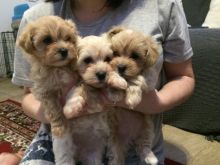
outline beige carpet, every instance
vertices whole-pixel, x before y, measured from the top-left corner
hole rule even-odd
[[[168,125],[164,125],[163,128],[164,137],[165,141],[165,151],[166,157],[186,165],[220,165],[220,143],[218,142],[211,142],[205,139],[205,136],[203,136],[196,134],[184,131],[180,129]]]

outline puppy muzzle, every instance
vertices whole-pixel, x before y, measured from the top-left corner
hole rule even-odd
[[[61,57],[63,60],[67,58],[68,54],[68,49],[66,48],[60,48],[59,47],[58,52],[61,56]]]
[[[98,71],[97,73],[96,71],[96,76],[99,81],[101,82],[105,81],[107,74],[105,71]]]
[[[122,75],[124,74],[127,68],[128,67],[124,64],[119,64],[118,66],[117,64],[117,69],[119,74]]]

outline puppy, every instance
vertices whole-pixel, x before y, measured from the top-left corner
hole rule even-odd
[[[110,44],[105,37],[92,36],[88,36],[79,40],[78,48],[79,50],[79,58],[77,61],[77,69],[82,80],[81,84],[78,87],[71,90],[66,103],[64,107],[64,113],[67,118],[71,118],[73,113],[80,113],[88,100],[90,105],[87,111],[90,113],[101,112],[103,108],[100,103],[99,98],[100,92],[104,89],[108,87],[112,87],[116,89],[120,89],[125,90],[127,87],[127,83],[124,78],[120,76],[117,72],[113,71],[112,67],[109,64],[113,57],[113,52]],[[74,107],[70,106],[74,104]]]
[[[54,145],[57,152],[56,153],[58,160],[55,164],[64,165],[71,164],[70,162],[80,161],[86,165],[102,165],[102,159],[109,134],[109,128],[107,122],[107,113],[103,109],[102,103],[100,103],[99,96],[102,90],[110,86],[116,89],[125,90],[127,87],[127,82],[112,69],[109,63],[113,57],[113,52],[111,48],[111,44],[109,42],[105,37],[99,36],[88,36],[78,40],[78,49],[79,57],[77,61],[77,71],[80,76],[81,80],[77,86],[72,88],[67,97],[65,106],[64,107],[64,113],[67,118],[71,118],[78,113],[82,113],[86,106],[86,110],[90,115],[74,118],[70,123],[70,133],[64,137]],[[67,144],[65,148],[61,146]],[[72,145],[70,141],[71,141],[72,139]],[[101,113],[94,113],[99,112]]]
[[[75,26],[72,22],[63,20],[59,17],[55,16],[44,16],[28,24],[24,29],[19,37],[17,41],[17,45],[21,47],[24,52],[24,56],[29,62],[31,66],[31,70],[30,77],[34,84],[31,90],[33,94],[41,103],[43,109],[51,124],[52,134],[56,136],[62,136],[66,130],[67,124],[66,120],[63,114],[62,105],[61,107],[60,101],[62,93],[64,87],[72,81],[77,80],[77,75],[74,69],[77,57],[77,31]]]
[[[114,27],[108,32],[106,36],[110,39],[114,56],[110,62],[111,65],[115,72],[116,72],[127,81],[127,88],[123,90],[112,88],[109,93],[110,100],[117,98],[116,102],[122,95],[123,92],[125,96],[125,102],[129,107],[131,109],[135,108],[140,102],[142,98],[142,92],[145,92],[152,88],[150,84],[153,84],[150,77],[144,77],[148,71],[150,67],[154,65],[159,57],[158,48],[157,44],[152,38],[141,33],[136,31],[131,30],[121,27]],[[110,128],[110,132],[109,149],[110,165],[125,165],[125,155],[128,151],[131,145],[135,145],[136,150],[142,162],[153,164],[157,164],[157,159],[151,150],[152,145],[152,141],[154,137],[154,129],[153,123],[149,115],[144,115],[134,111],[130,111],[122,108],[113,107],[108,113],[108,123]]]

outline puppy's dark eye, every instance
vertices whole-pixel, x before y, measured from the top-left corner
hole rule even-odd
[[[44,43],[48,45],[52,43],[53,41],[51,37],[50,36],[46,36],[43,40]]]
[[[66,36],[64,40],[67,41],[71,41],[71,37],[70,36]]]
[[[112,60],[111,57],[107,56],[104,60],[106,62],[110,62]]]
[[[120,56],[119,52],[117,51],[113,51],[113,54],[115,57]]]
[[[131,58],[135,60],[139,59],[140,58],[138,53],[134,52],[133,51],[130,57]]]
[[[85,62],[83,63],[89,64],[93,62],[93,59],[90,57],[86,57],[83,61]]]

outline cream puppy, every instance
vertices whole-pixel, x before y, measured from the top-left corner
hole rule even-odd
[[[117,72],[113,71],[109,63],[113,57],[113,53],[110,42],[105,37],[99,36],[88,36],[83,38],[78,39],[78,49],[79,57],[77,61],[77,71],[81,78],[81,80],[77,86],[72,88],[67,97],[65,105],[63,109],[65,116],[70,119],[76,115],[82,113],[86,110],[90,115],[74,118],[70,122],[70,131],[61,139],[55,139],[54,145],[56,149],[57,164],[61,165],[71,162],[80,161],[84,164],[91,165],[102,165],[102,159],[110,134],[109,126],[107,122],[108,113],[105,110],[99,98],[101,91],[109,87],[124,90],[127,88],[127,83],[123,77],[119,76]],[[61,147],[66,144],[67,144],[65,148]]]

